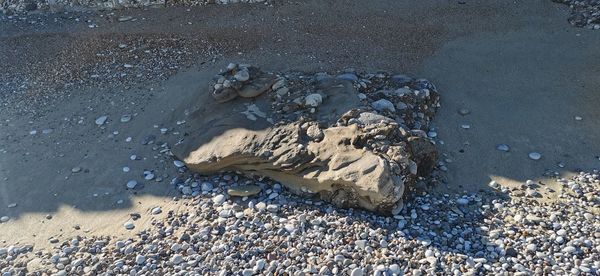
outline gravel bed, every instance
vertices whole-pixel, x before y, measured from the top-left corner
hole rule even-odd
[[[18,37],[6,39],[7,45],[5,52],[0,58],[0,62],[5,65],[0,70],[0,106],[18,113],[34,114],[43,106],[50,106],[65,96],[65,92],[90,87],[116,88],[126,90],[141,83],[157,83],[168,78],[181,69],[201,61],[212,60],[220,54],[220,44],[207,41],[200,38],[195,39],[173,35],[138,34],[134,35],[118,35],[114,34],[89,37],[65,37],[50,34],[42,40],[59,48],[57,53],[32,44],[41,42],[35,37]],[[25,56],[9,54],[23,48],[32,50]],[[17,104],[27,101],[27,105]],[[47,55],[53,55],[50,60]],[[44,49],[39,51],[33,49]]]
[[[600,29],[600,0],[552,0],[555,2],[562,3],[570,6],[571,12],[568,22],[574,26],[597,30]]]
[[[514,192],[495,182],[489,184],[498,192],[494,195],[482,194],[467,194],[459,196],[423,194],[408,202],[400,214],[393,217],[386,217],[363,211],[336,209],[323,202],[298,198],[286,192],[281,185],[229,174],[207,178],[196,184],[201,187],[202,194],[173,199],[179,211],[167,213],[163,220],[157,218],[162,211],[159,206],[144,214],[132,214],[132,219],[123,225],[136,233],[135,238],[120,240],[109,237],[74,237],[69,240],[50,239],[55,245],[52,251],[33,251],[31,246],[17,245],[0,248],[0,271],[5,275],[24,275],[32,264],[37,264],[37,274],[71,275],[89,273],[144,275],[253,275],[267,273],[296,275],[313,274],[373,275],[472,274],[518,275],[545,274],[598,275],[600,267],[599,172],[582,173],[570,180],[556,179],[562,185],[558,203],[542,204],[527,196],[513,195],[511,199],[499,199]],[[259,185],[263,190],[255,196],[239,198],[228,195],[227,189],[236,185],[249,183]],[[137,229],[135,220],[143,215],[153,216],[150,229]],[[530,181],[523,186],[534,186]]]

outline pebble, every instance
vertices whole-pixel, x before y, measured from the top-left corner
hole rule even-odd
[[[506,152],[510,151],[510,147],[506,144],[498,144],[496,147],[497,150]]]
[[[356,267],[358,268],[355,268],[351,271],[350,276],[363,276],[364,274],[364,273],[363,269]]]
[[[314,107],[318,107],[323,101],[323,99],[321,95],[317,93],[312,93],[314,94],[310,94],[305,97],[305,105],[307,106]]]
[[[161,207],[155,207],[151,210],[151,214],[155,215],[159,215],[158,214],[162,213],[162,211]]]
[[[104,125],[108,118],[108,116],[101,116],[99,117],[95,120],[95,124],[99,126]]]
[[[528,154],[529,158],[533,160],[539,160],[541,158],[541,154],[537,152],[532,152]]]
[[[350,73],[345,73],[347,74],[342,74],[337,76],[336,78],[342,80],[346,80],[355,82],[358,81],[358,77],[354,74]]]
[[[0,222],[3,223],[8,222],[10,219],[11,218],[7,216],[4,216],[0,217]]]
[[[75,167],[71,169],[72,173],[77,173],[81,172],[82,168],[80,167]]]
[[[177,168],[181,168],[185,166],[184,162],[183,162],[179,160],[174,160],[173,163]]]
[[[469,114],[472,112],[468,109],[464,108],[460,108],[458,111],[459,114],[464,116]]]
[[[386,111],[395,112],[396,110],[393,104],[393,103],[388,100],[384,99],[381,99],[372,103],[371,102],[371,107],[376,110],[380,112]]]
[[[134,189],[138,184],[138,182],[134,180],[129,180],[131,181],[128,181],[126,185],[128,189]]]
[[[134,223],[132,221],[128,221],[126,222],[122,225],[126,228],[124,229],[131,230],[135,228],[135,227]]]
[[[120,119],[120,122],[125,123],[129,122],[130,120],[131,122],[131,117],[132,119],[131,115],[127,114],[123,115],[122,115]]]
[[[224,203],[225,201],[225,196],[221,194],[217,195],[212,198],[213,203],[217,205],[220,205]]]
[[[255,185],[242,185],[244,186],[240,186],[230,187],[227,191],[227,193],[231,196],[236,196],[241,197],[252,196],[260,193],[261,192],[261,188],[259,186]]]
[[[146,260],[145,256],[141,255],[137,255],[135,260],[136,264],[141,265],[143,265],[144,264]]]
[[[469,199],[465,198],[458,198],[456,201],[457,204],[461,205],[465,205],[469,204]]]
[[[126,166],[122,168],[122,171],[125,172],[129,172],[130,170],[130,168]]]

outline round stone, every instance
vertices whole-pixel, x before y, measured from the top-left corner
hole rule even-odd
[[[360,268],[356,267],[358,268],[355,268],[350,272],[350,276],[362,276],[364,275],[364,271]]]
[[[177,265],[183,262],[184,260],[183,256],[179,254],[174,254],[171,259],[171,262],[176,265]]]
[[[530,154],[528,155],[530,159],[535,160],[539,160],[541,158],[541,154],[537,152],[530,152],[532,153],[528,153]]]
[[[128,189],[134,189],[137,185],[138,184],[137,181],[133,180],[129,180],[131,181],[128,181],[126,185]]]
[[[4,223],[9,221],[11,219],[7,216],[3,216],[1,217],[0,218],[0,222]]]
[[[174,160],[173,163],[177,168],[180,168],[185,166],[185,165],[182,161],[178,160]]]
[[[131,230],[135,228],[135,227],[134,223],[132,221],[128,221],[122,225],[126,228],[124,229]]]

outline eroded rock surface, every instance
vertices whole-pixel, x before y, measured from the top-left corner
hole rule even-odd
[[[191,170],[207,174],[225,170],[232,170],[264,176],[277,180],[297,194],[314,195],[343,207],[356,207],[386,213],[401,209],[402,199],[406,187],[413,185],[418,178],[427,176],[434,167],[437,159],[437,151],[425,134],[437,107],[439,98],[434,86],[425,80],[389,75],[384,73],[361,75],[348,71],[335,78],[322,73],[309,77],[298,74],[279,75],[270,88],[253,98],[237,97],[221,103],[215,102],[214,89],[199,92],[200,103],[189,116],[188,125],[193,126],[187,139],[173,149],[174,154],[183,161]],[[372,102],[386,100],[396,107],[379,110],[374,110]],[[250,75],[263,75],[258,71]]]

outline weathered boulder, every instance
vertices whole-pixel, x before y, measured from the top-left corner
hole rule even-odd
[[[438,103],[438,97],[434,90],[420,97],[401,95],[410,99],[391,98],[387,100],[405,102],[413,109],[395,112],[408,112],[404,114],[393,113],[389,110],[379,114],[371,110],[371,102],[382,99],[378,93],[365,93],[376,98],[360,99],[353,82],[342,79],[328,79],[322,82],[303,77],[284,81],[289,84],[287,95],[279,94],[270,90],[255,98],[239,98],[223,103],[215,103],[215,99],[211,99],[211,91],[200,91],[197,108],[185,107],[186,110],[194,110],[188,117],[188,138],[172,149],[175,156],[183,161],[189,169],[206,174],[227,170],[232,170],[269,177],[288,187],[293,193],[316,196],[342,207],[357,207],[389,214],[401,203],[406,186],[414,183],[418,176],[426,176],[435,166],[437,152],[429,140],[413,135],[412,127],[416,124],[425,130],[432,116],[415,114],[426,110],[432,115]],[[321,102],[317,105],[310,101],[306,102],[306,95],[320,95]],[[277,82],[277,89],[281,89],[281,82]],[[388,85],[387,81],[379,85]]]

